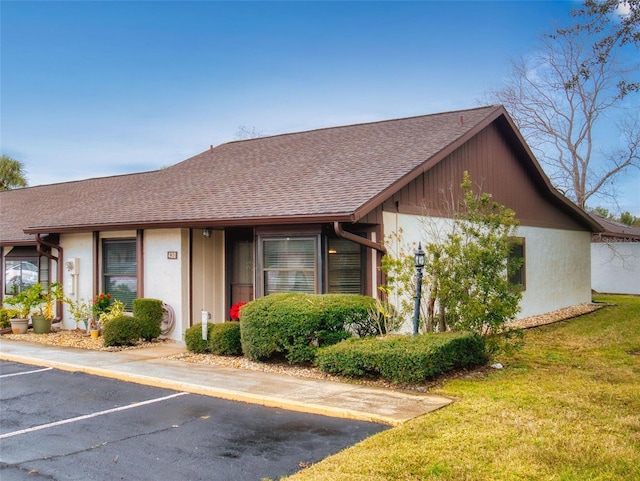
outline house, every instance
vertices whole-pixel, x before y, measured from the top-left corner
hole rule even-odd
[[[592,265],[591,276],[592,287],[596,292],[614,294],[627,294],[640,295],[640,227],[633,227],[590,213],[593,218],[604,228],[604,232],[594,233],[592,237],[591,250],[591,261]]]
[[[378,264],[386,250],[384,238],[402,228],[405,241],[421,241],[420,219],[442,215],[446,195],[458,193],[464,170],[469,172],[472,180],[517,214],[524,256],[522,318],[590,301],[590,235],[601,230],[600,225],[553,189],[503,106],[488,107],[272,136],[222,144],[163,170],[19,189],[0,193],[0,244],[2,255],[3,296],[10,293],[17,280],[26,282],[36,274],[41,281],[63,281],[68,295],[87,299],[104,290],[129,303],[136,297],[161,298],[175,312],[175,328],[167,336],[180,340],[187,328],[210,315],[215,323],[227,319],[230,305],[280,291],[361,293],[375,296],[382,279]],[[65,312],[64,326],[73,327]]]

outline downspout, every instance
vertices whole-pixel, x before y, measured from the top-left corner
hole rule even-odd
[[[349,232],[343,230],[339,222],[335,220],[334,225],[334,230],[337,236],[351,241],[364,246],[375,250],[384,254],[387,252],[386,248],[382,245],[365,238],[359,236]]]
[[[36,236],[36,248],[38,253],[48,258],[48,259],[56,261],[56,266],[55,281],[53,282],[61,283],[60,274],[61,270],[60,267],[63,261],[63,248],[59,245],[54,244],[44,240],[39,233]],[[42,248],[43,245],[58,251],[58,256],[56,257],[49,252],[45,252]],[[62,317],[59,313],[52,321],[52,323],[58,323],[62,321]],[[56,301],[56,312],[61,313],[61,301]]]

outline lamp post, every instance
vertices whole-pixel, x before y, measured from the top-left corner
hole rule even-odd
[[[417,274],[415,303],[413,325],[413,334],[414,336],[418,334],[420,312],[420,308],[422,284],[422,271],[425,264],[425,253],[422,249],[421,244],[419,241],[418,249],[414,255],[414,263]]]

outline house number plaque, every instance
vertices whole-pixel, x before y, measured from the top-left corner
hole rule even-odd
[[[175,260],[178,259],[178,251],[167,251],[167,259]]]

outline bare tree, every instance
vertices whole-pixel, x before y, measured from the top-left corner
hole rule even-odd
[[[633,83],[626,80],[637,74],[637,57],[631,55],[631,61],[622,62],[618,52],[610,43],[605,55],[593,45],[598,43],[586,28],[559,29],[556,34],[542,37],[540,49],[530,56],[513,61],[511,72],[504,87],[489,93],[489,98],[505,105],[529,144],[534,150],[554,185],[583,209],[590,197],[615,197],[615,178],[627,169],[640,167],[640,123],[637,106],[632,105],[633,96],[627,96]]]
[[[254,125],[251,129],[247,128],[247,127],[243,125],[238,128],[236,135],[237,140],[246,140],[256,138],[264,137],[265,135],[262,131],[258,131]]]

